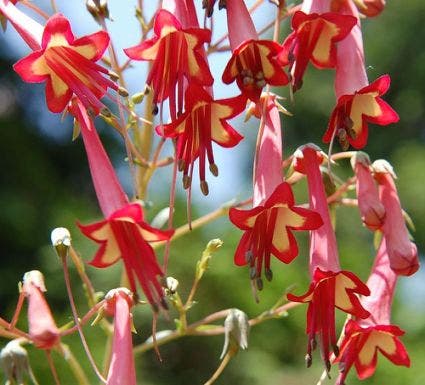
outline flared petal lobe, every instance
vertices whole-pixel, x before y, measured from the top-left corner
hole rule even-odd
[[[98,100],[103,97],[108,87],[118,91],[118,85],[101,75],[110,72],[105,68],[94,63],[101,58],[109,43],[108,33],[101,31],[75,40],[68,20],[60,14],[51,17],[47,22],[43,33],[41,49],[18,61],[14,66],[15,71],[21,76],[24,81],[37,83],[46,81],[46,100],[49,110],[53,112],[63,112],[74,93],[86,107],[97,113],[105,106]]]
[[[163,231],[153,228],[143,221],[143,214],[141,206],[137,202],[126,206],[109,216],[106,220],[89,225],[78,225],[82,233],[101,245],[90,264],[101,268],[109,266],[121,258],[124,264],[132,291],[136,293],[136,280],[138,281],[148,300],[155,309],[160,305],[164,305],[162,288],[157,279],[163,275],[162,270],[158,263],[154,251],[148,242],[167,241],[172,235],[174,230]]]
[[[240,114],[246,106],[246,98],[242,96],[219,100],[214,100],[210,94],[201,87],[195,84],[191,84],[186,91],[185,98],[186,111],[180,117],[168,124],[156,127],[157,134],[169,138],[177,138],[177,157],[179,164],[179,170],[183,172],[183,184],[186,189],[191,186],[191,180],[195,161],[199,158],[199,173],[202,192],[207,195],[209,190],[205,175],[206,162],[208,161],[210,171],[214,176],[218,176],[218,169],[214,161],[212,141],[227,149],[235,146],[244,138],[226,121]]]
[[[263,206],[257,206],[250,210],[242,210],[231,208],[229,214],[229,218],[234,225],[245,231],[241,239],[235,254],[235,264],[240,266],[249,264],[251,269],[250,275],[252,280],[260,280],[263,268],[267,279],[271,279],[270,257],[273,255],[284,263],[290,263],[298,254],[298,246],[291,230],[309,230],[318,228],[323,224],[320,215],[313,211],[295,206],[294,197],[290,185],[283,181],[276,189]]]
[[[279,55],[279,60],[283,66],[289,63],[292,76],[292,85],[294,92],[302,87],[302,78],[310,60],[319,69],[336,67],[336,48],[335,44],[345,38],[356,23],[356,18],[348,15],[341,15],[331,12],[320,14],[315,13],[307,14],[301,11],[297,11],[292,18],[292,27],[293,31],[283,43],[283,49]]]
[[[372,83],[351,95],[344,95],[339,98],[329,121],[328,128],[323,137],[324,143],[329,143],[334,135],[339,140],[343,148],[348,148],[348,144],[357,149],[361,149],[367,144],[368,132],[368,123],[373,123],[381,125],[386,125],[398,122],[399,118],[398,114],[381,98],[388,90],[390,83],[390,77],[387,75],[383,75]]]
[[[281,50],[281,46],[275,42],[266,40],[254,40],[250,39],[243,42],[232,52],[232,56],[226,66],[222,76],[223,83],[229,84],[235,81],[243,94],[248,98],[255,102],[259,101],[262,90],[266,84],[276,86],[280,86],[288,84],[289,80],[286,74],[277,60],[277,56]]]

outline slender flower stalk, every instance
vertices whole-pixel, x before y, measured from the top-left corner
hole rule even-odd
[[[261,275],[264,268],[266,278],[270,281],[272,277],[271,262],[271,254],[285,263],[290,263],[298,254],[298,246],[291,230],[307,230],[316,229],[322,225],[322,220],[316,212],[296,206],[292,190],[289,184],[284,182],[281,169],[282,157],[282,144],[280,118],[277,106],[273,96],[267,94],[261,101],[258,108],[263,113],[264,129],[259,131],[260,143],[255,163],[254,192],[254,201],[253,208],[249,210],[230,209],[229,213],[230,221],[244,232],[235,253],[235,264],[241,266],[249,264],[250,268],[250,276],[254,288],[261,290],[263,286]]]
[[[62,14],[57,14],[48,19],[44,28],[40,25],[33,29],[34,21],[29,22],[27,17],[19,14],[20,18],[14,16],[14,25],[25,40],[29,40],[26,36],[31,35],[38,44],[29,44],[34,52],[15,63],[14,69],[26,82],[35,83],[46,82],[46,100],[49,110],[56,113],[64,111],[74,94],[79,98],[86,108],[96,114],[106,107],[100,100],[109,88],[119,91],[117,84],[103,75],[109,75],[109,70],[95,63],[102,57],[109,44],[109,37],[106,32],[101,31],[75,39],[69,22]]]
[[[310,271],[312,282],[306,294],[299,296],[288,294],[288,299],[295,302],[309,303],[307,315],[307,327],[308,341],[306,361],[308,367],[312,362],[312,352],[317,346],[316,338],[318,335],[321,345],[321,354],[328,373],[330,369],[330,347],[338,356],[338,350],[335,329],[335,307],[345,312],[361,318],[369,317],[369,312],[362,307],[356,294],[369,295],[369,289],[355,274],[340,269],[335,233],[332,227],[324,187],[320,170],[320,165],[323,160],[323,156],[314,145],[305,145],[296,151],[294,155],[294,164],[295,170],[306,175],[309,189],[310,209],[317,211],[321,215],[324,225],[310,232]]]
[[[391,267],[398,275],[410,276],[416,272],[419,268],[419,262],[417,248],[415,244],[410,240],[409,235],[403,215],[403,213],[394,180],[396,177],[390,164],[384,160],[377,160],[372,165],[375,178],[378,183],[379,194],[379,198],[386,211],[386,215],[384,223],[381,229],[385,238]]]
[[[340,374],[335,385],[343,385],[350,369],[354,365],[360,380],[372,376],[376,368],[378,351],[396,365],[410,366],[410,361],[406,350],[399,338],[405,332],[390,323],[391,310],[393,297],[397,279],[397,274],[391,269],[385,237],[381,242],[372,271],[367,283],[372,295],[361,299],[362,306],[370,312],[369,318],[358,320],[349,320],[346,326],[339,356],[334,361],[340,365]]]
[[[166,307],[163,290],[157,278],[164,275],[157,261],[155,254],[149,242],[169,240],[174,230],[161,231],[152,227],[144,221],[143,211],[141,205],[137,203],[129,203],[101,143],[94,125],[85,108],[79,100],[75,98],[72,103],[70,111],[76,119],[80,126],[87,154],[93,181],[100,206],[106,219],[89,225],[79,225],[81,232],[101,246],[90,264],[97,267],[102,268],[112,265],[121,257],[129,280],[131,290],[136,294],[136,278],[151,304],[156,311],[159,305]]]
[[[224,83],[229,84],[235,81],[243,94],[248,98],[255,102],[259,101],[263,89],[266,84],[277,86],[285,85],[290,81],[276,58],[281,50],[280,45],[273,41],[267,40],[259,40],[254,24],[243,0],[232,0],[226,2],[227,18],[230,45],[232,50],[232,56],[227,64],[222,77]]]
[[[114,332],[112,346],[112,356],[107,378],[106,385],[136,385],[136,375],[134,363],[132,337],[132,316],[130,309],[133,305],[133,298],[131,292],[125,288],[118,288],[108,292],[105,297],[105,305],[104,310],[106,314],[114,317]]]
[[[377,186],[372,174],[370,159],[366,153],[358,152],[351,158],[351,163],[356,176],[356,190],[358,201],[358,206],[363,224],[371,230],[373,231],[381,229],[384,222],[385,214],[385,209],[380,201]]]

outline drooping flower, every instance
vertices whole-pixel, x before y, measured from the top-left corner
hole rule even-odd
[[[372,165],[374,172],[374,176],[378,184],[379,198],[385,209],[386,213],[384,223],[381,229],[385,238],[391,268],[399,275],[403,275],[408,276],[414,274],[419,268],[419,262],[417,248],[415,244],[410,240],[397,191],[394,181],[395,175],[390,164],[384,160],[377,160]]]
[[[257,33],[249,13],[243,0],[226,1],[227,19],[230,45],[232,50],[232,56],[226,66],[222,76],[223,83],[229,84],[235,81],[243,94],[254,102],[258,102],[263,89],[266,84],[277,86],[286,85],[289,81],[288,77],[277,60],[277,56],[281,50],[281,46],[275,42],[270,40],[259,40]]]
[[[106,32],[101,31],[75,39],[68,20],[62,14],[56,14],[48,20],[40,38],[40,48],[17,62],[14,66],[14,70],[27,82],[36,83],[46,82],[46,100],[49,110],[53,112],[62,112],[75,94],[86,108],[98,113],[104,106],[100,100],[105,94],[108,87],[118,91],[118,85],[102,75],[109,75],[109,70],[95,63],[101,58],[109,43],[109,37]]]
[[[254,288],[262,289],[262,273],[263,269],[268,280],[272,280],[272,273],[270,265],[271,254],[285,263],[289,263],[298,255],[298,248],[295,238],[292,234],[292,230],[306,230],[319,227],[322,223],[320,216],[315,212],[296,206],[291,186],[283,181],[282,168],[282,138],[280,118],[275,96],[269,93],[264,93],[254,108],[254,115],[261,119],[258,135],[258,145],[254,162],[253,208],[249,210],[242,210],[231,208],[229,214],[230,220],[239,228],[245,231],[235,253],[235,264],[241,266],[249,264],[250,268],[250,277]]]
[[[175,16],[180,22],[183,29],[190,28],[199,28],[199,24],[194,3],[194,0],[162,0],[162,9],[166,10]]]
[[[108,373],[106,385],[136,385],[136,375],[134,363],[132,336],[132,316],[130,310],[133,304],[133,297],[127,288],[118,288],[108,292],[105,297],[105,305],[104,309],[106,314],[114,317],[114,332],[112,346],[112,352],[111,361]]]
[[[334,136],[345,151],[350,145],[357,149],[363,148],[367,142],[369,122],[384,125],[397,122],[399,118],[397,114],[380,96],[386,93],[390,84],[390,77],[386,75],[382,76],[370,84],[367,77],[364,55],[362,35],[358,11],[351,1],[342,3],[338,11],[343,15],[354,17],[357,21],[347,37],[338,44],[337,49],[335,88],[337,103],[331,115],[327,130],[322,138],[325,143],[330,143]]]
[[[383,75],[372,83],[350,95],[344,95],[339,98],[336,106],[332,113],[328,126],[328,128],[323,137],[323,141],[328,144],[331,140],[332,136],[336,134],[338,139],[342,134],[343,138],[342,145],[346,141],[356,149],[361,149],[366,145],[368,134],[368,122],[382,125],[386,125],[397,122],[399,119],[398,114],[380,97],[387,92],[390,84],[390,77],[387,75]]]
[[[158,264],[154,251],[148,242],[163,241],[167,240],[173,235],[173,230],[163,231],[154,228],[145,222],[141,205],[137,203],[128,203],[128,199],[121,187],[108,157],[101,143],[93,123],[83,105],[78,99],[74,99],[71,106],[70,110],[80,125],[92,177],[99,204],[106,219],[89,225],[79,225],[81,232],[101,246],[90,264],[97,267],[102,268],[109,266],[122,259],[128,277],[131,290],[136,293],[136,280],[138,281],[148,300],[155,310],[161,305],[166,308],[163,290],[157,278],[163,276],[161,268]]]
[[[184,28],[176,17],[166,10],[162,9],[157,12],[154,22],[154,37],[135,46],[124,50],[128,57],[137,60],[153,61],[147,80],[147,84],[151,85],[154,93],[153,104],[161,103],[169,98],[171,116],[174,120],[183,110],[184,84],[194,82],[202,86],[210,86],[214,82],[202,50],[202,45],[209,42],[211,38],[211,31],[199,28]]]
[[[283,44],[283,49],[279,55],[279,59],[282,65],[289,63],[289,70],[292,76],[291,82],[293,90],[295,91],[301,88],[304,74],[310,61],[319,69],[328,68],[332,68],[336,66],[336,44],[345,38],[356,23],[356,19],[351,16],[328,12],[321,14],[315,13],[307,14],[301,11],[297,11],[292,18],[292,27],[293,31],[286,39]]]
[[[298,254],[298,246],[291,230],[309,230],[319,228],[322,224],[320,216],[315,212],[295,205],[292,189],[288,183],[284,182],[279,185],[264,203],[249,210],[230,209],[229,216],[232,223],[244,232],[235,253],[235,265],[242,266],[249,264],[250,268],[250,278],[256,283],[258,290],[262,288],[261,276],[263,269],[268,280],[272,279],[270,264],[271,254],[285,263],[290,263]]]
[[[6,30],[7,24],[7,19],[4,15],[2,11],[0,9],[0,23],[4,31]],[[16,4],[18,0],[10,0],[8,1],[14,5]]]
[[[22,291],[26,298],[28,303],[28,318],[29,334],[31,341],[35,347],[42,349],[51,349],[60,342],[60,332],[54,320],[49,306],[47,303],[43,293],[47,291],[44,282],[44,278],[41,272],[36,270],[28,272],[24,274],[23,280]]]
[[[307,328],[308,340],[306,360],[307,366],[311,366],[312,358],[311,352],[317,347],[316,337],[319,337],[322,358],[328,372],[330,368],[330,347],[338,356],[338,350],[335,329],[335,307],[345,312],[360,318],[365,318],[369,316],[369,312],[362,307],[356,294],[369,295],[369,288],[352,272],[341,270],[339,262],[335,233],[332,227],[325,192],[319,166],[324,158],[314,145],[305,145],[294,153],[294,166],[296,171],[306,174],[309,191],[310,208],[321,215],[324,225],[310,232],[310,271],[312,282],[306,294],[299,296],[288,294],[288,299],[292,301],[308,303],[307,320]]]
[[[241,113],[245,109],[246,99],[242,96],[219,100],[213,100],[212,96],[201,87],[191,83],[188,88],[185,95],[185,103],[186,111],[175,120],[168,124],[156,127],[157,134],[170,138],[177,138],[177,145],[176,154],[179,164],[179,170],[183,172],[183,184],[185,189],[190,188],[194,163],[199,157],[199,171],[201,191],[206,195],[208,194],[208,185],[205,179],[205,173],[206,159],[209,163],[209,169],[214,176],[218,176],[218,169],[214,161],[212,146],[212,141],[224,147],[232,147],[238,144],[243,137],[232,128],[227,121]]]
[[[379,248],[372,271],[367,283],[371,292],[371,296],[361,299],[361,304],[371,313],[368,318],[361,320],[349,320],[345,327],[344,338],[341,345],[340,353],[334,362],[339,363],[340,371],[336,384],[343,385],[350,369],[354,365],[360,380],[372,376],[376,368],[378,352],[380,352],[396,365],[410,366],[410,361],[406,349],[398,338],[405,333],[400,328],[390,323],[392,301],[397,279],[397,275],[391,270],[385,239],[383,239]]]
[[[385,209],[379,199],[378,188],[372,175],[371,164],[370,160],[367,154],[362,152],[358,152],[351,158],[351,163],[355,173],[356,179],[356,190],[358,202],[358,206],[363,224],[373,231],[378,230],[383,226],[385,215]]]

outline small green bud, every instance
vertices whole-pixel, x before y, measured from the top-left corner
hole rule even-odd
[[[249,328],[250,328],[248,316],[242,311],[238,309],[231,309],[228,315],[225,320],[224,324],[225,334],[225,339],[222,353],[220,357],[222,360],[226,354],[230,351],[236,353],[240,348],[244,350],[248,347]]]

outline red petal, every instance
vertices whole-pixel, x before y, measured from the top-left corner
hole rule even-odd
[[[61,14],[57,14],[49,18],[45,26],[42,41],[42,48],[46,49],[52,37],[57,37],[57,35],[62,35],[69,44],[72,45],[74,38],[69,21]]]

